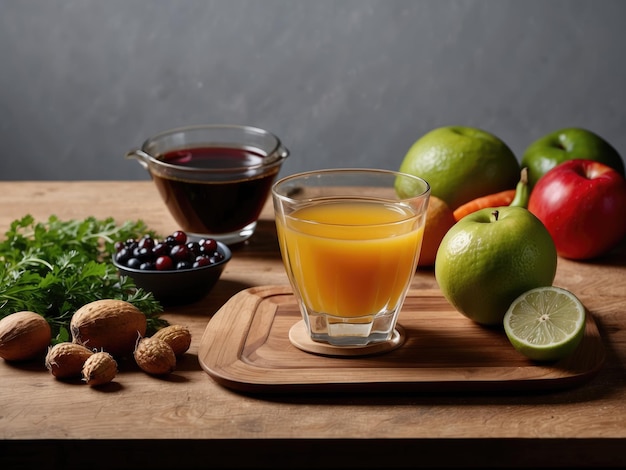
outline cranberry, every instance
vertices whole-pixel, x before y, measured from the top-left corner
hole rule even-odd
[[[155,268],[160,271],[169,270],[171,270],[174,266],[174,264],[172,260],[169,256],[160,256],[156,259],[155,264]]]
[[[183,261],[189,261],[190,259],[191,253],[186,245],[176,245],[171,248],[170,255],[174,261],[182,262]]]
[[[152,255],[158,258],[158,257],[162,256],[169,255],[171,247],[164,242],[160,242],[155,244],[151,251],[152,251]]]
[[[202,253],[205,253],[210,254],[217,250],[218,246],[216,240],[212,239],[202,239],[198,242],[200,246],[200,248]]]
[[[207,266],[212,264],[210,258],[209,258],[205,256],[198,256],[194,262],[192,267],[200,267]]]
[[[138,245],[139,248],[145,248],[150,250],[154,247],[155,243],[153,239],[149,236],[145,236],[145,237],[139,240]]]
[[[187,241],[187,236],[185,232],[179,230],[174,232],[165,239],[168,240],[168,244],[182,245],[186,243]]]
[[[206,266],[222,261],[224,257],[218,250],[218,245],[215,239],[208,238],[195,241],[190,240],[184,231],[176,230],[161,241],[146,234],[138,240],[129,239],[122,242],[115,242],[115,248],[114,259],[118,264],[132,268],[144,270],[152,270],[163,271],[194,268]]]

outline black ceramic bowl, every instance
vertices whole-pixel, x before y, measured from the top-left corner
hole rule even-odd
[[[213,264],[201,267],[188,269],[159,271],[155,270],[143,270],[131,268],[122,265],[112,260],[121,275],[132,278],[136,286],[152,293],[157,300],[163,305],[179,305],[191,303],[199,300],[208,295],[219,279],[224,268],[233,255],[227,245],[221,242],[217,242],[219,252],[224,256],[222,260]]]

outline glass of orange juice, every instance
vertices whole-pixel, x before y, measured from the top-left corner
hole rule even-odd
[[[431,188],[426,181],[416,176],[382,169],[351,169],[347,168],[312,171],[284,177],[273,185],[272,192],[276,223],[282,258],[311,341],[338,346],[365,346],[390,340],[394,333],[399,313],[417,266]]]

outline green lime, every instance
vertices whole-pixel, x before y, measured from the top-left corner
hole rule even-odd
[[[532,289],[524,293],[514,300],[504,317],[504,330],[514,348],[528,358],[539,361],[554,361],[566,357],[575,350],[583,338],[585,326],[585,307],[575,295],[566,289],[553,286]]]
[[[458,126],[448,126],[434,129],[420,137],[409,149],[403,160],[399,169],[402,172],[418,176],[426,180],[431,185],[431,195],[444,200],[452,210],[465,203],[478,197],[514,188],[519,180],[520,168],[518,160],[512,151],[501,139],[490,133],[477,128]],[[402,195],[405,190],[398,183],[395,188]]]

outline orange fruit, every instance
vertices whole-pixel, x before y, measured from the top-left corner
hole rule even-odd
[[[431,195],[426,218],[422,246],[418,263],[418,267],[430,267],[434,265],[436,254],[442,239],[455,222],[453,212],[443,200]]]

